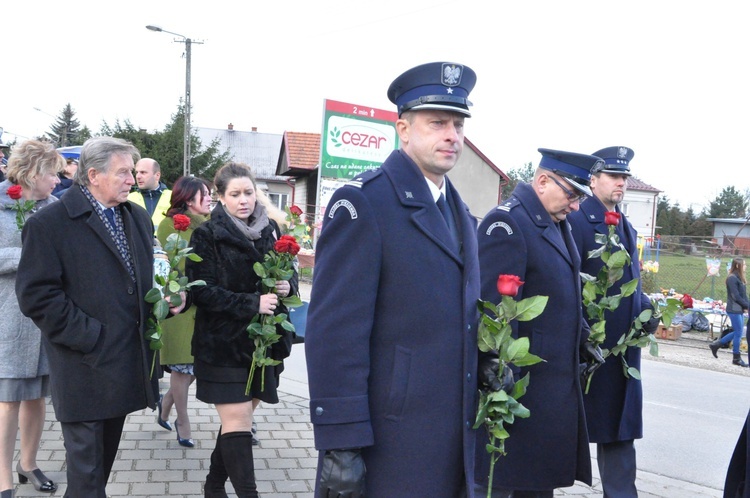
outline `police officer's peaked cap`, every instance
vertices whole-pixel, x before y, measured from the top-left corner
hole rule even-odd
[[[476,73],[468,67],[459,64],[446,62],[434,62],[421,65],[408,70],[395,79],[391,84],[387,93],[389,100],[397,106],[398,116],[409,110],[436,109],[461,113],[470,118],[469,108],[472,104],[468,99],[469,94],[475,85],[476,81]]]
[[[538,166],[555,173],[562,177],[575,188],[589,196],[593,195],[592,194],[589,186],[591,178],[591,170],[603,165],[604,161],[598,156],[541,148],[537,150],[543,155]]]
[[[631,175],[629,163],[634,156],[634,151],[628,147],[620,146],[612,146],[600,150],[594,153],[594,155],[601,158],[604,162],[600,169],[592,170],[591,174],[596,174],[601,172],[615,174]]]

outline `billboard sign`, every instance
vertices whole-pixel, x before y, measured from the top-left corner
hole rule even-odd
[[[322,216],[330,198],[335,190],[364,171],[378,168],[398,145],[395,123],[398,117],[396,112],[330,100],[325,100],[323,131],[321,142],[321,153],[318,204]]]

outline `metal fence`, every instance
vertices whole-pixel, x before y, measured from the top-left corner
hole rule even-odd
[[[747,249],[731,246],[721,246],[713,240],[702,237],[672,236],[662,236],[654,240],[641,239],[641,261],[643,290],[648,293],[660,292],[665,293],[689,294],[695,299],[707,299],[726,301],[726,292],[725,281],[731,260],[736,257],[749,257],[750,253]]]

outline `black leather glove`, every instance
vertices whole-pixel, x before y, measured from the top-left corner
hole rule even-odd
[[[588,365],[587,372],[589,376],[592,373],[602,365],[605,361],[602,355],[602,352],[599,346],[596,346],[587,340],[581,347],[580,352],[581,359]]]
[[[643,329],[646,334],[653,334],[658,328],[660,324],[660,318],[654,317],[652,316],[647,322],[643,324]]]
[[[652,304],[650,299],[644,294],[642,294],[641,304],[643,311],[648,309],[652,310],[652,317],[646,322],[642,326],[643,331],[647,334],[653,334],[657,330],[660,323],[660,318],[654,317],[654,308]]]
[[[495,356],[491,354],[483,354],[479,356],[478,369],[478,380],[480,389],[495,391],[502,390],[509,394],[511,393],[515,384],[513,373],[508,365],[504,365],[502,373],[499,372],[499,359]]]
[[[365,481],[366,467],[360,449],[349,449],[347,450],[329,450],[325,452],[320,475],[319,492],[315,497],[322,498],[365,498]]]

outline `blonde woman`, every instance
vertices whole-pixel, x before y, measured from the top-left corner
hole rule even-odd
[[[57,175],[64,167],[65,161],[52,144],[30,139],[13,148],[12,155],[8,162],[7,179],[0,184],[0,286],[0,308],[3,319],[0,323],[0,498],[12,498],[14,493],[12,463],[16,437],[20,428],[21,451],[16,469],[20,483],[30,482],[38,492],[54,492],[58,486],[38,468],[36,459],[45,420],[46,407],[45,398],[49,396],[49,368],[39,329],[21,313],[15,293],[15,283],[18,265],[21,255],[21,232],[16,221],[18,203],[34,202],[31,211],[25,213],[26,218],[58,199],[50,194],[60,181]],[[18,196],[18,187],[22,188],[20,200],[9,197],[9,188],[14,198]]]

